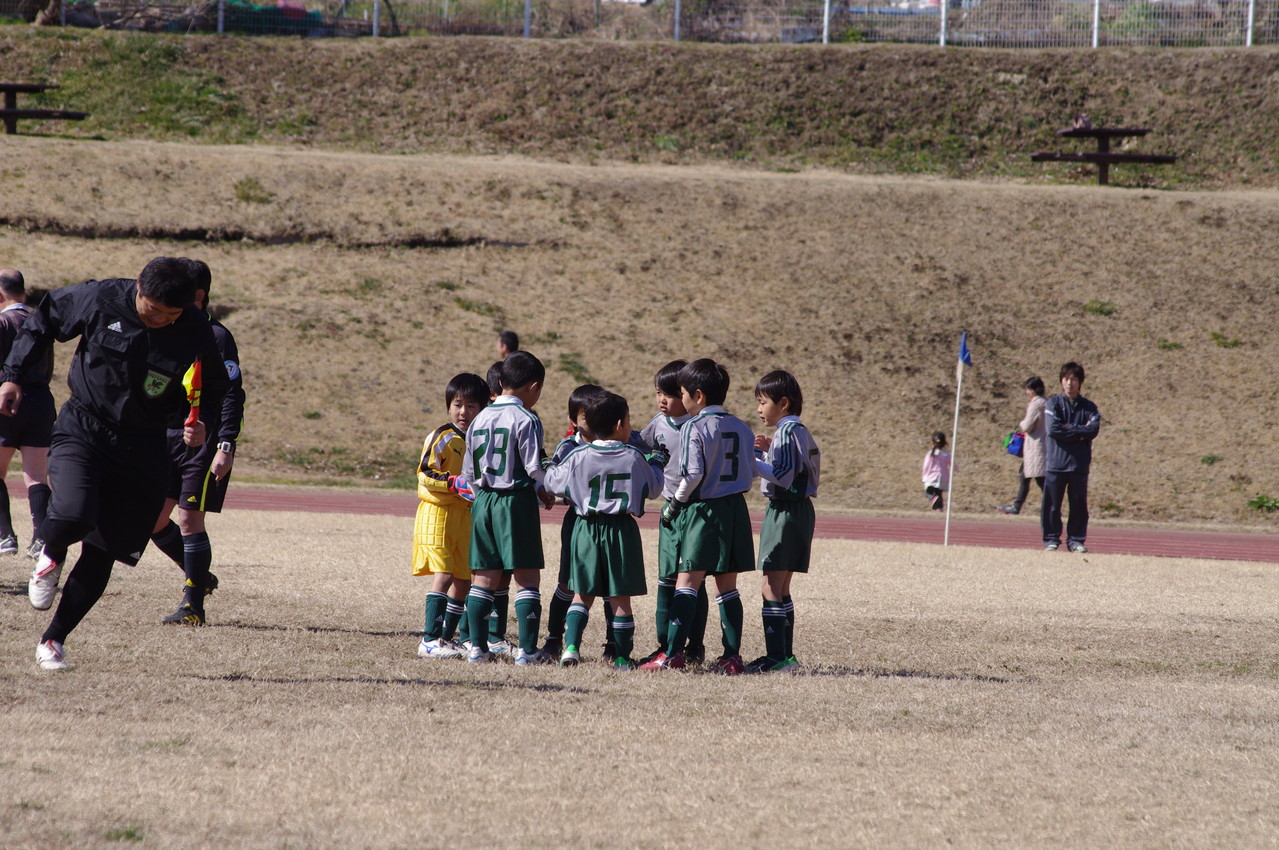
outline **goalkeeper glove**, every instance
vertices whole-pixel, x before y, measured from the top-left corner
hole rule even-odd
[[[448,485],[449,491],[463,498],[468,501],[473,502],[475,497],[471,484],[461,476],[448,476]]]
[[[682,504],[673,499],[666,503],[661,512],[661,522],[668,528],[673,528],[673,524],[677,516],[683,508]]]
[[[664,449],[659,447],[651,452],[646,456],[646,460],[651,464],[660,468],[664,468],[670,460],[670,454]]]

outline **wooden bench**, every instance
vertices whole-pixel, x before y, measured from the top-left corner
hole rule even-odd
[[[0,118],[4,123],[6,134],[17,134],[17,121],[24,119],[62,120],[83,120],[90,113],[64,110],[26,108],[21,110],[17,106],[17,95],[21,93],[36,93],[59,88],[57,85],[28,83],[0,83],[0,90],[4,95],[4,108],[0,110]]]
[[[1033,162],[1082,162],[1098,164],[1098,185],[1109,185],[1109,167],[1113,164],[1171,164],[1176,162],[1176,156],[1111,152],[1110,143],[1112,139],[1144,136],[1151,131],[1147,128],[1080,127],[1073,127],[1057,131],[1057,136],[1065,138],[1092,138],[1097,140],[1097,150],[1093,152],[1072,153],[1040,152],[1030,154]]]

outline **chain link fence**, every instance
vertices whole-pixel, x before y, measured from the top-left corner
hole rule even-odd
[[[548,38],[584,37],[629,40],[682,40],[730,43],[835,43],[898,42],[990,47],[1247,46],[1279,43],[1279,0],[882,0],[652,0],[643,4],[613,0],[280,0],[264,3],[233,0],[0,0],[0,15],[54,25],[174,32],[206,32],[304,36],[497,35]]]

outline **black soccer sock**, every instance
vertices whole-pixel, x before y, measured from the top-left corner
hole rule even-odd
[[[12,522],[10,506],[10,497],[7,486],[3,480],[0,480],[0,538],[11,536],[15,534],[12,526]]]
[[[89,522],[74,520],[64,520],[47,517],[40,530],[39,538],[45,542],[44,551],[53,561],[60,563],[65,562],[67,551],[70,546],[83,540],[93,528]]]
[[[688,640],[689,630],[696,606],[696,589],[685,587],[677,587],[671,602],[665,652],[669,658],[684,650]]]
[[[704,651],[705,641],[705,633],[708,621],[709,609],[709,598],[704,581],[697,589],[696,605],[690,626],[687,642],[690,650]]]
[[[655,617],[656,633],[659,645],[664,648],[669,624],[669,608],[675,592],[675,578],[658,578],[655,604],[656,612]]]
[[[200,532],[193,535],[182,536],[184,573],[192,586],[202,595],[209,582],[209,575],[212,557],[210,541],[206,532]]]
[[[109,581],[114,561],[106,551],[86,543],[82,548],[81,555],[67,579],[59,603],[52,620],[42,636],[40,641],[53,640],[63,642],[101,597]]]
[[[184,542],[178,525],[170,519],[165,527],[151,535],[151,542],[161,551],[185,571]]]
[[[564,638],[566,618],[573,599],[573,594],[558,584],[548,607],[547,621],[548,639]]]
[[[36,539],[40,539],[39,531],[46,518],[51,497],[51,488],[46,484],[33,484],[28,489],[29,508],[33,524],[33,533]]]
[[[787,658],[794,656],[794,646],[793,642],[795,619],[795,610],[792,598],[789,594],[784,596],[782,601],[786,612],[787,625],[785,649]]]
[[[787,658],[786,641],[787,624],[784,603],[776,601],[764,600],[762,604],[762,610],[763,632],[765,641],[766,655],[774,661],[782,661]]]
[[[509,588],[500,589],[493,591],[493,598],[494,606],[489,625],[491,641],[506,636],[508,625],[508,618],[510,603],[510,593]]]
[[[616,648],[616,636],[614,632],[614,611],[610,597],[605,597],[603,601],[603,606],[606,630],[605,634],[606,640],[606,650],[610,644]]]

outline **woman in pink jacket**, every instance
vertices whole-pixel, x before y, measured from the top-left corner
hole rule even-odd
[[[1019,469],[1019,486],[1016,496],[1011,504],[997,506],[998,510],[1005,514],[1014,515],[1018,514],[1028,496],[1030,481],[1034,480],[1042,491],[1044,486],[1045,466],[1045,448],[1046,424],[1044,419],[1045,399],[1045,386],[1041,378],[1037,376],[1029,378],[1023,385],[1028,400],[1026,415],[1017,427],[1025,433],[1021,465]]]

